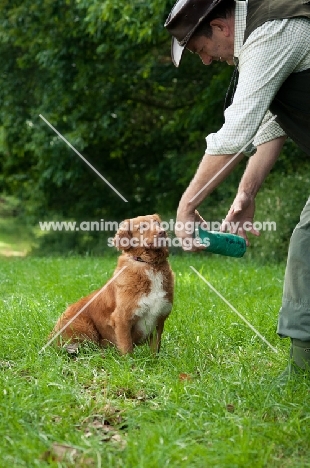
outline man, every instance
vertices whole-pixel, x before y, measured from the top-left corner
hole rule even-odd
[[[172,35],[172,60],[178,67],[185,49],[199,55],[204,65],[210,65],[214,61],[225,61],[230,65],[235,64],[239,71],[239,78],[232,104],[225,110],[225,123],[219,131],[206,137],[207,150],[192,181],[182,197],[177,212],[178,226],[203,220],[196,209],[218,184],[230,173],[242,157],[240,150],[253,140],[257,150],[250,159],[240,183],[236,197],[225,220],[230,223],[239,223],[238,233],[248,241],[246,231],[242,226],[252,226],[250,233],[260,235],[253,227],[255,207],[255,196],[277,159],[287,136],[291,137],[306,153],[310,154],[310,3],[301,0],[193,0],[178,0],[164,25]],[[300,220],[291,237],[285,276],[282,305],[279,316],[278,333],[281,337],[291,337],[291,359],[286,373],[298,373],[310,369],[310,197],[301,214]],[[185,243],[188,234],[183,228],[175,233]],[[191,250],[204,249],[199,244]]]

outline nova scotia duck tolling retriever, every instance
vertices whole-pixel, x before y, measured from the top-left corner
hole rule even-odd
[[[69,352],[75,352],[79,344],[84,341],[91,341],[105,347],[111,344],[115,345],[122,354],[131,353],[135,345],[148,342],[154,354],[159,351],[165,321],[171,312],[173,302],[174,282],[173,273],[167,259],[168,255],[167,236],[161,225],[161,218],[155,214],[125,220],[121,224],[113,241],[116,248],[122,252],[118,259],[117,266],[111,279],[100,289],[81,299],[68,307],[58,320],[51,335],[59,334],[55,340],[58,346],[65,346]]]

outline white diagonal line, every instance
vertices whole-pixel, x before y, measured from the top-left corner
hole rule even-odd
[[[64,141],[90,168],[110,187],[123,201],[127,202],[129,201],[119,193],[112,184],[99,173],[99,171],[90,164],[85,157],[82,156],[70,143],[66,138],[62,136],[58,130],[50,124],[45,117],[40,114],[39,113],[40,118],[45,121],[48,126]]]
[[[265,338],[266,337],[262,336],[248,320],[244,318],[242,314],[237,311],[235,307],[234,307],[216,290],[199,272],[192,266],[189,267],[208,285],[225,303],[246,323],[246,325],[263,341],[276,353],[278,353],[278,350],[271,345]]]
[[[39,352],[39,354],[43,352],[64,330],[86,309],[101,293],[104,289],[116,279],[127,267],[128,266],[125,266],[116,274],[98,291],[71,319],[45,344]]]
[[[222,167],[217,173],[217,174],[212,177],[195,195],[191,198],[190,202],[191,202],[202,192],[223,172],[242,152],[246,149],[248,145],[252,143],[255,137],[255,135],[251,140],[242,147],[239,152]],[[277,115],[274,115],[271,119],[269,119],[267,123],[262,126],[260,130],[264,130],[272,121],[276,119]]]

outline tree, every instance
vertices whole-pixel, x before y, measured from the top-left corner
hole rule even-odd
[[[3,66],[0,77],[2,105],[0,116],[4,136],[2,168],[4,176],[2,183],[3,188],[17,193],[28,201],[29,210],[39,217],[46,213],[55,213],[70,217],[99,216],[124,216],[129,211],[133,213],[160,210],[174,210],[185,185],[193,173],[204,150],[204,136],[218,127],[222,113],[222,103],[229,70],[217,67],[211,71],[201,67],[198,60],[189,54],[185,59],[188,64],[177,70],[172,66],[170,58],[170,37],[162,26],[172,4],[155,0],[149,2],[101,1],[5,1],[1,0],[2,19],[0,26],[2,41],[0,50]],[[50,129],[40,118],[40,113],[116,187],[129,202],[128,206],[86,166]]]

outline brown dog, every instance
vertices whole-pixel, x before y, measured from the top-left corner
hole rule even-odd
[[[124,354],[132,351],[134,345],[138,345],[148,341],[153,352],[159,351],[165,321],[172,310],[174,284],[172,271],[167,260],[168,253],[166,233],[161,227],[161,221],[158,214],[141,216],[123,222],[114,239],[114,245],[122,252],[112,279],[100,290],[96,291],[67,308],[57,322],[51,336],[62,330],[57,342],[58,345],[69,342],[68,350],[77,347],[80,342],[90,340],[102,346],[113,344]]]

